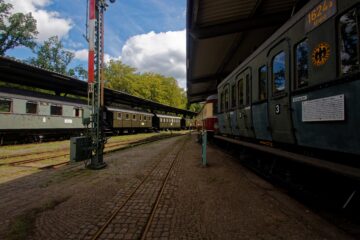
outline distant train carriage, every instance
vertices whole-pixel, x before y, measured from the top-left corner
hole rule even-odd
[[[0,143],[4,143],[4,141],[16,139],[29,140],[38,140],[42,138],[60,134],[63,136],[69,136],[78,135],[85,130],[82,121],[83,114],[90,115],[90,110],[85,101],[82,101],[78,99],[68,98],[30,91],[16,89],[0,88]]]
[[[141,132],[148,131],[152,129],[152,118],[153,114],[151,113],[140,111],[110,107],[107,107],[107,120],[115,133],[120,134],[124,132]]]
[[[204,104],[197,117],[196,118],[198,126],[197,125],[198,129],[202,129],[207,131],[208,133],[212,135],[217,131],[218,125],[216,113],[217,113],[217,95],[212,95],[207,98],[205,103]]]
[[[184,129],[190,130],[195,128],[195,119],[193,118],[184,118],[180,120],[182,121],[181,128]]]
[[[256,139],[260,141],[271,141],[280,144],[291,144],[306,147],[356,154],[360,154],[360,130],[359,126],[360,118],[359,104],[360,100],[360,33],[360,0],[313,0],[306,5],[244,61],[218,86],[219,101],[218,112],[220,133],[250,139]]]
[[[170,129],[168,130],[177,129],[181,129],[181,118],[176,116],[167,115],[159,114],[155,114],[153,118],[153,127],[156,129],[161,130],[165,130]]]

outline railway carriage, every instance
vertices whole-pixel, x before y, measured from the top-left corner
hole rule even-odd
[[[159,114],[155,114],[153,118],[153,125],[154,129],[163,130],[165,130],[181,129],[181,118],[176,116],[167,115]]]
[[[85,101],[40,93],[23,90],[4,88],[0,88],[0,144],[7,140],[19,139],[26,140],[39,140],[39,138],[60,134],[65,137],[80,134],[84,129],[82,118],[84,114],[88,116],[90,111]]]
[[[212,95],[207,98],[205,103],[203,105],[198,115],[197,114],[197,119],[200,124],[202,129],[207,131],[212,137],[214,134],[218,129],[218,125],[216,113],[217,111],[217,95]]]
[[[193,118],[185,118],[181,120],[185,123],[182,123],[182,129],[186,129],[190,130],[195,128],[195,119]]]
[[[244,61],[218,86],[218,109],[219,129],[221,134],[262,141],[271,141],[276,143],[355,154],[360,154],[360,129],[357,125],[360,121],[360,77],[359,54],[360,0],[313,0],[306,5]]]
[[[152,129],[152,118],[153,114],[148,112],[131,110],[129,109],[124,109],[111,107],[107,107],[107,118],[112,129],[118,134],[125,132],[133,132],[148,131]]]
[[[38,141],[44,138],[67,138],[85,133],[86,128],[84,120],[89,118],[91,114],[91,110],[86,101],[76,98],[57,96],[38,92],[2,87],[0,90],[0,145],[9,142],[17,141],[24,142]],[[105,110],[105,116],[104,121],[106,134],[115,134],[139,132],[147,132],[156,129],[160,130],[177,129],[181,129],[181,118],[176,116],[166,115],[158,115],[144,111],[132,109],[126,106],[120,107],[108,106]]]

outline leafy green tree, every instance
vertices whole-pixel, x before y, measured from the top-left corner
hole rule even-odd
[[[30,58],[28,62],[33,65],[56,72],[62,74],[69,74],[66,69],[74,57],[74,53],[70,51],[65,50],[61,40],[56,36],[52,36],[41,45],[36,47],[35,51],[36,57]]]
[[[194,103],[189,106],[189,110],[195,112],[199,112],[201,109],[203,105],[204,104],[198,103]]]
[[[160,74],[148,72],[142,74],[138,73],[136,69],[126,65],[119,60],[111,60],[109,64],[107,64],[105,71],[106,87],[117,90],[123,91],[133,95],[164,104],[184,109],[186,108],[187,100],[185,91],[178,86],[176,79],[170,77],[166,77]]]
[[[69,75],[73,77],[75,77],[82,80],[87,80],[88,76],[88,74],[87,70],[82,67],[84,66],[79,65],[74,68],[69,69],[68,74]]]
[[[10,11],[13,6],[9,3],[4,3],[4,0],[0,0],[0,56],[3,56],[7,50],[12,49],[19,46],[24,46],[33,49],[36,45],[35,41],[37,33],[36,20],[32,17],[31,13],[25,14],[21,13],[17,13],[11,14]]]
[[[124,64],[119,60],[110,60],[110,61],[107,65],[105,71],[105,78],[106,80],[105,87],[129,93],[130,94],[134,94],[135,90],[135,82],[138,77],[136,73],[136,69],[131,67]]]

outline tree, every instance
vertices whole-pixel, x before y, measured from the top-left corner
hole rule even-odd
[[[203,105],[204,104],[198,103],[193,103],[189,106],[189,110],[195,112],[199,112],[201,109]]]
[[[87,80],[88,76],[88,74],[87,70],[82,67],[84,66],[79,65],[74,68],[69,69],[68,74],[73,77],[75,77],[82,80]]]
[[[172,77],[166,77],[160,74],[149,72],[141,74],[134,68],[122,63],[120,60],[111,60],[109,64],[106,65],[105,73],[106,87],[116,90],[126,92],[135,96],[143,98],[171,106],[185,109],[186,107],[187,100],[185,91],[179,87],[176,80]]]
[[[110,60],[110,61],[107,65],[105,71],[105,77],[106,81],[105,86],[109,88],[129,93],[130,94],[134,94],[135,91],[134,86],[135,81],[138,77],[136,73],[136,69],[131,67],[124,64],[119,60]]]
[[[34,58],[30,58],[28,61],[30,64],[62,74],[69,74],[66,69],[74,57],[74,53],[70,51],[64,49],[63,45],[61,40],[59,40],[58,36],[52,36],[41,45],[36,47],[35,51],[36,57]]]
[[[24,46],[33,49],[36,45],[35,41],[37,33],[36,20],[32,17],[31,13],[25,14],[21,13],[17,13],[11,14],[10,11],[13,6],[8,3],[4,3],[4,1],[0,0],[0,56],[3,56],[7,50],[20,46]]]

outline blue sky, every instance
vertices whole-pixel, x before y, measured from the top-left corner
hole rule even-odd
[[[141,72],[152,71],[177,78],[181,86],[185,87],[185,18],[186,0],[116,0],[115,4],[110,4],[105,17],[105,47],[106,59],[120,59],[125,63],[137,68]],[[74,52],[76,56],[72,64],[87,66],[86,55],[88,46],[83,36],[86,31],[85,27],[86,15],[86,0],[4,0],[14,5],[14,12],[31,12],[38,22],[39,35],[37,39],[39,43],[51,36],[58,35],[62,40],[66,48]],[[6,54],[23,60],[33,55],[31,51],[22,47],[6,52]]]

